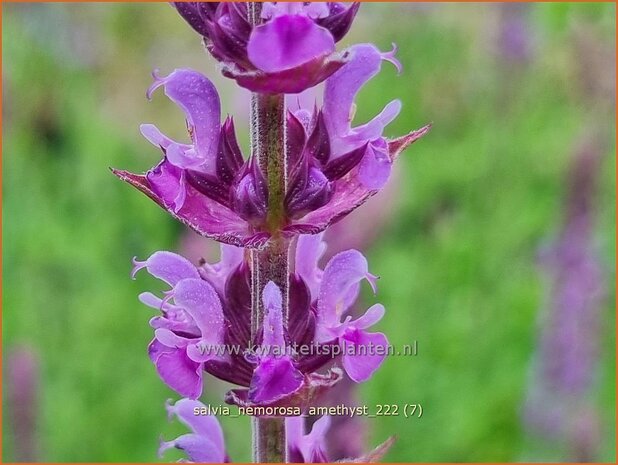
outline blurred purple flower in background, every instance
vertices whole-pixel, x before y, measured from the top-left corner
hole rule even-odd
[[[11,348],[6,356],[5,381],[6,392],[8,399],[8,409],[7,422],[15,437],[13,442],[15,461],[20,462],[32,462],[37,461],[40,453],[38,441],[37,429],[39,410],[38,396],[39,392],[39,375],[38,358],[35,352],[29,347],[25,345]]]
[[[572,163],[565,209],[566,215],[564,227],[554,245],[542,255],[542,263],[551,278],[552,288],[546,312],[542,314],[539,350],[536,356],[533,378],[525,408],[525,423],[530,431],[552,441],[559,441],[567,449],[561,460],[594,461],[599,448],[598,419],[593,405],[587,401],[587,395],[594,386],[599,349],[600,317],[605,290],[602,269],[594,250],[592,232],[594,213],[592,206],[603,151],[595,139],[585,141]]]
[[[499,39],[498,41],[499,47],[498,53],[504,62],[517,63],[525,63],[531,60],[533,51],[533,43],[535,39],[530,26],[530,22],[528,17],[530,8],[526,3],[499,3],[500,22]]]
[[[603,278],[606,274],[595,239],[594,230],[596,220],[597,192],[607,149],[613,138],[603,124],[615,114],[615,106],[610,105],[615,99],[615,48],[606,46],[590,29],[583,27],[574,34],[576,70],[579,78],[573,87],[587,107],[594,108],[600,116],[595,115],[585,136],[580,138],[571,162],[566,185],[563,226],[553,244],[541,253],[541,263],[551,282],[547,305],[541,315],[539,341],[528,394],[524,408],[524,425],[531,436],[537,437],[554,446],[552,456],[545,456],[546,460],[587,462],[598,460],[603,445],[602,414],[591,400],[599,378],[600,345],[603,333],[602,313],[610,284]]]

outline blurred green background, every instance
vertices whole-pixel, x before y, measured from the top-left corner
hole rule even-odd
[[[394,136],[432,121],[434,129],[400,159],[397,186],[380,208],[390,216],[367,249],[372,272],[381,276],[378,299],[389,310],[379,326],[396,346],[418,340],[419,355],[412,358],[392,357],[360,391],[363,403],[422,403],[425,412],[421,420],[399,417],[367,419],[370,447],[394,433],[400,438],[386,457],[387,462],[569,460],[565,446],[530,434],[522,417],[538,343],[539,315],[551,297],[548,281],[537,260],[540,249],[556,237],[564,220],[565,179],[575,152],[591,137],[600,143],[603,160],[595,197],[593,242],[603,270],[606,296],[599,311],[600,329],[590,336],[598,347],[593,383],[585,399],[596,414],[594,461],[615,461],[615,287],[615,113],[615,4],[364,4],[344,45],[368,40],[387,50],[396,41],[405,72],[399,77],[389,66],[360,93],[356,119],[368,120],[392,98],[401,98],[405,108],[386,134]],[[208,254],[212,246],[184,236],[183,228],[150,201],[110,175],[110,165],[140,172],[152,166],[161,155],[138,134],[140,122],[153,122],[173,137],[185,134],[182,113],[159,93],[149,104],[144,95],[153,68],[194,67],[213,79],[221,90],[223,112],[235,115],[241,140],[247,146],[247,97],[219,75],[213,60],[204,54],[200,41],[168,4],[3,4],[3,380],[3,461],[18,460],[21,429],[13,420],[20,408],[6,388],[22,362],[9,360],[15,354],[26,354],[33,363],[32,399],[27,401],[34,414],[32,453],[42,461],[155,461],[159,436],[169,439],[186,430],[166,420],[164,400],[178,397],[161,383],[146,355],[151,312],[137,301],[138,292],[161,287],[143,274],[135,281],[128,279],[133,255],[142,258],[159,249],[180,250],[188,241]],[[233,461],[250,460],[249,420],[222,418],[228,448]],[[205,400],[219,405],[224,386],[208,381]],[[166,461],[181,457],[170,452]]]

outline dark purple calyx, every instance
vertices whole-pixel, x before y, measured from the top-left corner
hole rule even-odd
[[[210,174],[195,170],[186,170],[186,180],[195,190],[235,212],[244,220],[254,225],[258,225],[265,219],[268,199],[268,191],[266,182],[257,163],[253,158],[244,162],[235,134],[234,125],[231,118],[227,118],[222,127],[219,140],[215,174]]]

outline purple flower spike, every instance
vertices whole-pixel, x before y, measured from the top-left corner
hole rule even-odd
[[[259,362],[254,372],[249,391],[249,400],[253,402],[269,404],[292,394],[300,388],[303,383],[304,377],[295,367],[291,357],[286,352],[286,344],[283,332],[282,297],[279,288],[271,281],[265,287],[263,293],[263,302],[265,315],[263,329],[263,340],[260,352]]]
[[[347,53],[336,53],[335,42],[339,41],[349,29],[359,7],[358,2],[348,7],[342,3],[264,2],[261,11],[262,23],[254,27],[249,21],[247,3],[227,3],[175,2],[174,6],[180,14],[196,32],[203,36],[207,48],[213,56],[223,64],[222,71],[225,76],[235,79],[238,84],[254,92],[269,93],[299,93],[322,82],[346,63],[349,57]]]
[[[204,414],[209,409],[199,401],[187,399],[181,399],[172,406],[169,402],[166,406],[170,419],[175,415],[181,422],[191,429],[192,433],[182,435],[174,440],[161,442],[159,449],[160,458],[165,451],[171,448],[175,448],[185,451],[191,463],[219,463],[228,462],[224,442],[223,432],[216,416]]]
[[[288,451],[291,463],[325,463],[330,462],[326,453],[326,434],[331,424],[331,420],[329,416],[324,416],[317,420],[313,425],[310,433],[304,435],[304,430],[305,418],[298,416],[286,418],[286,434],[288,446]]]
[[[390,347],[385,334],[369,331],[385,314],[384,306],[376,304],[354,320],[351,312],[365,279],[376,293],[377,277],[369,272],[367,260],[358,250],[348,250],[333,256],[322,269],[319,263],[326,249],[321,233],[379,192],[389,180],[393,163],[400,153],[428,131],[429,126],[389,140],[384,131],[401,111],[401,101],[393,100],[366,124],[353,125],[357,94],[387,60],[401,73],[402,65],[396,58],[397,47],[383,53],[372,44],[360,44],[337,52],[337,44],[350,29],[361,2],[171,2],[182,18],[202,37],[207,51],[218,61],[222,74],[251,92],[251,155],[243,156],[231,117],[221,118],[221,101],[212,81],[192,69],[177,69],[165,76],[153,73],[154,81],[145,94],[150,100],[158,88],[184,112],[189,138],[177,142],[149,123],[139,127],[144,138],[163,152],[160,161],[142,175],[113,169],[115,175],[142,192],[175,218],[198,233],[222,243],[220,262],[208,263],[201,257],[197,265],[171,252],[157,252],[144,261],[134,259],[132,277],[143,268],[168,286],[160,293],[142,292],[138,300],[158,313],[149,320],[155,334],[148,347],[149,356],[163,382],[186,398],[167,408],[170,416],[176,415],[192,432],[160,444],[159,454],[173,447],[185,451],[190,463],[228,462],[222,432],[210,409],[196,400],[203,392],[204,372],[236,386],[225,394],[225,402],[239,407],[294,408],[306,411],[347,374],[346,386],[368,380],[384,361]],[[331,418],[319,418],[306,435],[304,418],[281,419],[292,412],[254,411],[253,446],[255,462],[289,461],[305,463],[328,463],[326,436]],[[391,438],[371,452],[342,462],[377,462],[393,442]],[[322,104],[306,105],[312,87],[325,81]],[[348,451],[337,457],[358,456]],[[292,94],[299,94],[295,108]]]

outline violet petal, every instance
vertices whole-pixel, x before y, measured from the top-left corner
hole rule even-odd
[[[323,234],[317,234],[315,235],[300,235],[297,242],[295,258],[296,274],[301,277],[311,292],[312,300],[317,300],[319,290],[319,286],[322,279],[323,272],[318,266],[319,261],[326,249],[326,244],[323,240]]]
[[[160,86],[164,86],[166,95],[185,112],[189,131],[195,147],[195,160],[187,161],[179,166],[183,168],[195,168],[201,165],[205,172],[214,173],[217,153],[220,128],[220,103],[218,94],[212,82],[200,73],[190,69],[177,69],[165,77],[159,77],[155,75],[155,81],[148,91],[148,97]]]
[[[159,375],[165,384],[182,396],[196,399],[202,394],[202,366],[188,358],[184,349],[175,349],[164,346],[155,339],[151,343],[148,349],[149,355],[155,366]]]
[[[267,357],[263,359],[255,370],[253,376],[249,390],[249,400],[258,403],[270,403],[275,402],[294,393],[302,386],[304,377],[294,366],[289,356],[278,357]]]
[[[267,73],[274,73],[294,68],[306,63],[316,58],[325,56],[333,52],[335,48],[334,40],[328,30],[315,24],[315,22],[306,16],[294,14],[279,16],[261,25],[254,28],[247,45],[248,58],[260,70]]]
[[[356,382],[362,382],[368,380],[379,367],[386,357],[386,350],[388,347],[388,341],[386,337],[383,333],[371,333],[355,328],[346,331],[341,339],[343,350],[342,365],[349,377]],[[382,349],[376,351],[375,347],[381,347]],[[364,345],[364,349],[358,348]]]
[[[141,262],[133,258],[134,267],[132,273],[132,278],[140,270],[144,268],[153,276],[165,282],[171,286],[175,286],[180,280],[190,278],[199,278],[199,274],[196,267],[189,261],[185,258],[177,254],[166,251],[158,251],[151,255],[147,260]]]
[[[173,291],[174,302],[188,312],[194,320],[202,334],[202,339],[205,343],[214,344],[221,344],[223,340],[223,332],[225,328],[225,324],[221,302],[214,288],[208,283],[201,279],[185,279],[178,282]]]
[[[329,55],[317,57],[297,67],[269,73],[256,70],[245,70],[240,68],[232,63],[227,63],[221,68],[224,76],[234,79],[241,86],[253,92],[273,94],[281,93],[294,94],[299,93],[322,82],[346,64],[349,59],[349,53],[346,51],[342,53],[335,52]]]
[[[369,189],[381,189],[387,182],[391,172],[392,162],[388,153],[387,142],[381,138],[376,141],[368,145],[365,155],[360,163],[358,175],[360,181]]]
[[[355,250],[348,250],[337,254],[328,262],[325,268],[319,292],[318,305],[318,328],[332,328],[338,325],[343,314],[351,305],[357,297],[360,281],[367,279],[375,291],[375,277],[369,273],[367,261],[361,253]]]
[[[207,415],[195,414],[196,408],[198,412],[206,407],[204,404],[199,401],[185,398],[178,401],[173,405],[166,405],[169,416],[176,415],[179,420],[191,429],[193,433],[209,438],[217,450],[223,452],[225,449],[223,432],[219,423],[216,417],[212,415]]]
[[[160,458],[167,449],[174,448],[182,450],[187,454],[190,461],[194,463],[221,463],[225,462],[225,454],[219,450],[212,440],[204,436],[196,434],[185,434],[172,441],[165,441],[161,442],[158,451]]]
[[[116,176],[135,187],[150,198],[167,211],[175,218],[202,235],[227,244],[251,248],[261,248],[268,240],[269,234],[265,232],[251,232],[249,224],[232,211],[196,191],[190,186],[186,186],[186,196],[181,208],[175,209],[174,204],[174,198],[170,198],[175,182],[177,191],[180,180],[170,175],[166,178],[166,190],[161,191],[160,186],[154,186],[148,176],[139,175],[120,170],[112,170]]]

